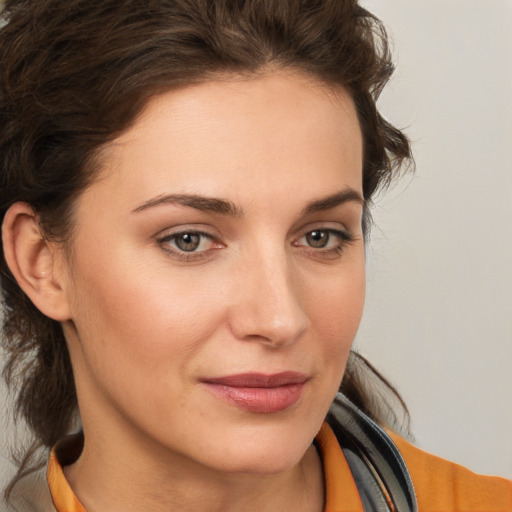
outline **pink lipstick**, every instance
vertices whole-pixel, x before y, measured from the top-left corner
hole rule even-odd
[[[270,375],[254,373],[241,374],[202,380],[208,389],[217,396],[236,406],[251,412],[260,413],[272,413],[282,411],[292,406],[301,398],[307,379],[306,375],[296,372],[284,372]]]

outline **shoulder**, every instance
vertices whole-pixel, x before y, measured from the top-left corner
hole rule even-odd
[[[425,452],[395,434],[390,433],[406,464],[412,479],[416,493],[420,512],[446,511],[469,512],[512,512],[512,481],[498,477],[485,476],[474,473],[466,468]]]
[[[55,512],[46,477],[46,467],[28,475],[18,482],[13,489],[9,502],[0,504],[0,512]]]

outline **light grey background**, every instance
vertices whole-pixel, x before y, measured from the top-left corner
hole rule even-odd
[[[367,308],[357,340],[358,348],[376,364],[400,390],[411,409],[413,430],[419,446],[478,471],[512,477],[512,61],[512,0],[365,0],[365,4],[385,21],[395,42],[395,55],[399,69],[380,102],[385,115],[407,131],[414,143],[417,174],[378,199],[374,217],[377,224],[368,253],[368,283]],[[0,419],[0,445],[4,445],[12,430],[3,413]],[[11,468],[0,454],[0,481]],[[0,388],[0,406],[6,393]]]
[[[374,215],[377,224],[369,250],[366,313],[357,339],[360,350],[387,375],[403,395],[411,410],[413,431],[418,444],[429,451],[461,463],[478,472],[512,476],[512,0],[364,0],[364,4],[384,20],[393,38],[398,72],[379,103],[386,116],[404,128],[412,139],[417,166],[416,175],[379,199]]]

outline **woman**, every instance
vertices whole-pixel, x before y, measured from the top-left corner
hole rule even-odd
[[[7,495],[9,509],[73,511],[162,510],[326,511],[351,510],[478,510],[511,510],[510,482],[476,475],[422,453],[396,436],[394,442],[371,418],[385,425],[386,412],[358,374],[358,362],[347,364],[362,310],[364,295],[364,241],[369,225],[368,207],[376,190],[391,180],[411,154],[406,137],[378,114],[374,102],[392,72],[384,31],[376,19],[353,1],[111,0],[6,1],[0,41],[3,253],[2,282],[5,303],[4,346],[9,356],[5,376],[17,393],[17,409],[33,430],[34,440]],[[52,448],[47,470],[37,471],[40,447]],[[80,433],[66,439],[79,417]]]

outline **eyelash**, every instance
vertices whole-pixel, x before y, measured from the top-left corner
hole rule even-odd
[[[162,247],[163,250],[173,257],[186,262],[201,260],[210,255],[212,255],[212,251],[224,247],[220,242],[216,241],[215,237],[209,233],[203,231],[190,229],[169,234],[157,239],[158,244]],[[320,232],[328,235],[326,246],[331,242],[330,237],[335,236],[340,240],[335,247],[326,249],[321,247],[317,248],[311,246],[307,244],[299,244],[298,241],[293,243],[294,247],[306,247],[309,253],[317,257],[324,257],[327,259],[334,259],[342,254],[346,247],[355,241],[356,237],[346,231],[330,228],[324,228],[320,227],[315,229],[310,229],[297,239],[300,240],[315,232]],[[198,236],[217,244],[217,247],[207,249],[200,251],[193,250],[188,252],[178,247],[171,248],[171,243],[185,235],[189,235]]]

